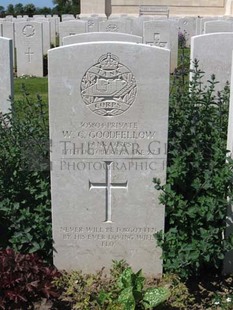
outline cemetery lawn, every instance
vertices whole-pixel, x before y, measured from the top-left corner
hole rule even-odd
[[[14,92],[15,90],[14,96],[14,100],[16,101],[21,100],[24,94],[24,91],[22,91],[24,88],[31,98],[37,98],[37,94],[38,96],[39,94],[44,102],[48,102],[48,78],[46,77],[41,78],[37,77],[33,77],[23,76],[24,77],[15,78],[14,81]]]

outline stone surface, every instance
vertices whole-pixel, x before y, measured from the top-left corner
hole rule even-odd
[[[108,20],[106,21],[101,21],[99,24],[99,31],[102,32],[111,32],[128,33],[126,32],[130,33],[132,31],[127,31],[127,22],[124,20]]]
[[[141,16],[137,18],[133,18],[132,21],[132,27],[133,29],[132,34],[140,36],[143,36],[143,24],[145,21],[149,21],[154,20],[154,18],[150,16]]]
[[[231,73],[230,94],[229,112],[228,123],[228,128],[227,145],[227,149],[228,151],[227,156],[231,157],[232,160],[233,158],[233,65],[231,68]],[[233,258],[233,250],[231,250],[225,255],[224,266],[223,270],[224,274],[232,274]],[[228,236],[233,234],[233,205],[232,203],[228,205],[227,216],[227,224],[226,235]],[[232,64],[233,62],[233,53],[232,55]]]
[[[10,21],[4,21],[2,25],[2,33],[3,37],[9,38],[12,39],[13,57],[13,65],[15,68],[15,55],[14,51],[15,47],[15,30],[14,23]]]
[[[42,29],[43,33],[43,55],[46,55],[48,51],[51,47],[51,25],[50,21],[45,18],[42,18],[44,19],[38,17],[37,16],[36,21],[42,23],[43,27]]]
[[[202,15],[224,15],[226,10],[226,4],[224,0],[190,0],[139,0],[111,0],[112,8],[112,14],[128,13],[129,14],[138,14],[139,10],[139,5],[160,5],[169,6],[169,11],[170,15],[181,15],[179,16],[191,15],[195,16]],[[82,2],[90,2],[87,0],[82,0]],[[93,1],[97,2],[98,0]]]
[[[70,36],[63,38],[63,45],[67,45],[71,44],[88,42],[109,41],[118,41],[129,42],[142,43],[142,37],[137,36],[128,34],[120,33],[92,32],[94,33],[77,34],[79,35]]]
[[[6,38],[0,37],[0,95],[0,112],[3,113],[8,113],[11,107],[11,102],[10,98],[13,98],[13,47],[12,40],[8,38]]]
[[[62,22],[66,21],[70,21],[75,20],[75,16],[72,14],[62,14],[61,16],[61,20]]]
[[[204,33],[208,33],[225,32],[233,32],[233,22],[229,21],[219,20],[215,20],[217,21],[209,21],[204,23]]]
[[[153,45],[151,46],[156,46],[170,49],[171,51],[171,65],[170,72],[174,72],[174,70],[177,66],[178,50],[178,32],[175,21],[163,20],[156,20],[152,21],[145,21],[143,25],[143,43]]]
[[[166,23],[159,21],[145,21],[143,25],[143,43],[148,44],[154,46],[170,49],[170,27],[168,22]]]
[[[216,80],[220,82],[216,86],[216,90],[221,90],[224,86],[227,81],[231,82],[230,81],[231,73],[231,67],[233,44],[233,33],[229,33],[214,33],[196,36],[192,37],[191,48],[191,70],[193,67],[193,60],[195,59],[199,60],[199,69],[205,72],[203,79],[203,83],[206,85],[212,74],[215,74]]]
[[[228,14],[232,14],[232,0],[168,0],[111,0],[107,0],[107,2],[104,0],[81,0],[81,14],[89,14],[97,12],[101,14],[105,14],[105,2],[107,8],[111,2],[111,8],[107,10],[114,14],[133,14],[138,15],[139,11],[139,5],[160,5],[169,6],[169,12],[172,16],[176,15],[183,16],[189,15],[196,16],[221,15]]]
[[[101,16],[105,16],[106,12],[106,0],[99,0],[89,1],[82,0],[81,3],[81,15],[84,15],[97,14]]]
[[[190,47],[191,41],[192,36],[195,36],[196,34],[196,18],[192,17],[185,17],[183,18],[179,18],[178,21],[178,31],[184,34],[186,39],[186,46],[189,47]]]
[[[118,42],[93,42],[65,46],[49,51],[49,103],[51,150],[51,185],[53,216],[53,230],[55,265],[60,269],[81,269],[85,272],[93,272],[105,266],[108,270],[114,260],[124,259],[136,270],[142,268],[146,275],[157,275],[162,272],[161,249],[157,247],[153,234],[164,228],[164,207],[159,204],[159,193],[154,188],[152,180],[156,176],[164,184],[166,173],[166,152],[168,120],[169,74],[170,51],[164,49],[141,44]]]
[[[62,45],[62,41],[64,37],[71,35],[74,35],[80,33],[84,33],[88,31],[88,22],[83,20],[76,20],[72,21],[68,21],[62,22],[59,24],[59,41],[60,45]]]
[[[88,24],[88,32],[98,32],[99,30],[99,22],[101,20],[97,17],[82,17],[81,20],[86,20]]]
[[[42,23],[27,21],[29,22],[17,22],[15,25],[16,54],[17,64],[17,76],[26,75],[31,75],[41,77],[43,76],[43,54],[42,31]]]

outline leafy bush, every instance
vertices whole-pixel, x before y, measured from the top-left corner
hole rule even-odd
[[[24,88],[24,100],[13,103],[13,109],[11,114],[0,115],[0,134],[1,138],[0,159],[0,231],[1,235],[0,246],[0,250],[9,247],[22,253],[39,251],[42,256],[47,259],[52,259],[51,207],[50,199],[49,151],[47,106],[38,95],[36,102],[31,98]]]
[[[162,247],[165,271],[177,273],[184,278],[200,275],[203,270],[221,270],[225,253],[232,248],[231,238],[224,237],[226,226],[226,215],[228,204],[227,198],[232,196],[232,162],[226,162],[226,141],[229,94],[229,86],[220,93],[216,93],[215,88],[216,81],[213,75],[207,88],[202,86],[201,81],[202,72],[198,69],[198,64],[196,60],[193,79],[188,88],[184,83],[183,77],[175,79],[175,84],[170,100],[170,107],[167,181],[166,185],[161,185],[159,180],[154,180],[157,189],[162,190],[161,201],[165,206],[166,214],[166,221],[165,234],[160,233],[156,235],[158,244]]]
[[[61,298],[62,301],[69,302],[71,309],[90,310],[90,309],[109,310],[123,310],[146,309],[150,309],[155,307],[162,303],[170,297],[170,290],[165,287],[150,287],[146,288],[144,287],[145,281],[141,270],[136,273],[132,271],[131,267],[127,266],[123,260],[119,262],[115,262],[111,271],[111,275],[108,279],[102,270],[95,274],[83,274],[77,271],[70,273],[65,273],[54,282],[58,289],[63,291]]]
[[[34,302],[43,297],[49,298],[58,297],[58,292],[51,282],[57,277],[61,275],[55,268],[46,266],[41,259],[40,259],[34,254],[27,254],[25,255],[14,252],[11,248],[6,250],[0,251],[0,268],[1,272],[0,283],[0,309],[28,309],[32,306]]]

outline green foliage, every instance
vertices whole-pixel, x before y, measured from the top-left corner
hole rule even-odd
[[[28,15],[31,17],[35,14],[50,14],[52,13],[52,9],[47,7],[39,8],[35,7],[35,5],[31,3],[28,3],[24,5],[22,3],[18,3],[14,5],[13,4],[9,4],[5,10],[3,6],[0,6],[0,15],[1,17],[5,17],[7,15],[13,15],[15,16],[20,15]]]
[[[48,260],[52,259],[51,215],[50,196],[49,152],[47,107],[38,95],[37,102],[30,102],[29,95],[24,89],[24,100],[13,103],[14,108],[11,114],[1,115],[0,135],[1,137],[0,160],[0,228],[1,232],[0,249],[10,247],[22,253],[31,252],[37,252]]]
[[[56,5],[54,9],[53,8],[53,13],[60,14],[75,14],[75,15],[80,13],[80,1],[70,0],[53,0],[53,3]]]
[[[142,271],[141,270],[136,273],[132,271],[131,267],[127,266],[123,260],[119,262],[114,262],[110,278],[106,277],[103,272],[103,269],[95,274],[84,274],[76,271],[69,274],[65,273],[58,279],[54,283],[59,290],[64,290],[61,296],[61,300],[70,303],[71,309],[90,310],[88,309],[111,310],[123,310],[146,309],[155,308],[169,298],[170,294],[170,289],[163,287],[159,287],[155,288],[151,287],[144,289],[145,279],[142,275]]]
[[[194,304],[195,299],[193,295],[190,293],[188,288],[184,282],[182,282],[178,275],[174,274],[165,274],[159,282],[159,286],[162,286],[169,287],[170,292],[170,296],[169,299],[158,309],[165,309],[163,310],[172,309],[177,309],[181,310],[192,309]]]
[[[226,226],[226,213],[228,205],[227,197],[232,197],[232,161],[226,162],[226,140],[229,96],[229,86],[220,93],[216,93],[215,88],[216,82],[214,76],[209,82],[209,87],[203,88],[201,82],[202,73],[198,68],[198,64],[196,60],[193,75],[193,80],[188,88],[184,83],[183,77],[174,79],[175,84],[170,100],[169,134],[167,180],[166,185],[161,185],[159,180],[154,180],[156,189],[163,191],[159,200],[165,205],[166,215],[166,228],[164,236],[161,232],[156,235],[158,244],[162,247],[165,271],[178,273],[184,278],[201,275],[202,270],[214,269],[221,271],[224,254],[233,247],[230,238],[224,237]]]

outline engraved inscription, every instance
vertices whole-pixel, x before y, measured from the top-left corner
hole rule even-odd
[[[117,25],[115,24],[109,24],[108,26],[107,24],[106,31],[109,32],[118,32],[119,30]]]
[[[94,189],[105,189],[106,195],[106,217],[105,222],[108,223],[112,223],[112,214],[111,195],[111,190],[114,189],[127,189],[128,187],[128,183],[127,181],[123,183],[112,183],[111,180],[111,166],[112,162],[110,161],[105,161],[106,167],[106,179],[105,183],[91,183],[93,182],[89,181],[89,190]]]
[[[135,78],[131,70],[119,62],[119,58],[111,53],[108,53],[100,57],[98,62],[87,71],[81,81],[81,95],[84,102],[92,112],[105,117],[121,115],[131,107],[135,100],[137,91],[137,87]]]
[[[28,57],[28,62],[31,63],[32,57],[32,56],[34,53],[33,51],[32,53],[30,46],[27,51],[26,50],[25,55],[29,56]]]
[[[84,242],[93,241],[93,240],[99,242],[99,245],[103,247],[112,247],[116,246],[121,242],[130,242],[134,241],[143,242],[154,242],[154,233],[156,233],[156,228],[152,227],[115,227],[111,226],[101,227],[100,226],[96,227],[72,227],[74,226],[66,227],[60,227],[60,233],[62,236],[63,240],[75,240],[79,242],[84,241]]]
[[[92,20],[88,20],[88,26],[93,26],[94,25],[94,21]]]
[[[147,44],[154,45],[159,47],[163,47],[163,48],[167,47],[167,43],[169,43],[165,41],[161,41],[161,38],[160,33],[154,33],[153,37],[153,41],[151,42],[147,42]]]
[[[29,37],[33,37],[35,34],[35,27],[32,25],[26,25],[22,30],[23,35],[29,38]]]

